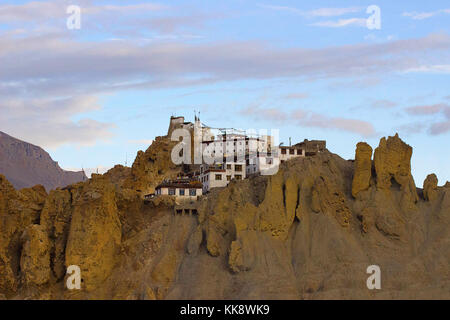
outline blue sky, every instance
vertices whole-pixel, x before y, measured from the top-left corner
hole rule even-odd
[[[17,137],[44,147],[63,168],[107,168],[119,163],[132,163],[138,150],[145,150],[154,136],[165,135],[170,115],[184,115],[189,121],[194,118],[194,110],[201,111],[202,122],[214,127],[280,129],[280,141],[311,139],[325,139],[329,150],[347,159],[353,158],[356,142],[366,141],[375,148],[381,137],[398,133],[403,140],[414,147],[412,162],[415,181],[419,187],[428,173],[435,172],[441,185],[450,179],[449,159],[450,113],[450,6],[447,1],[316,1],[312,2],[288,1],[126,1],[55,0],[51,1],[1,1],[0,13],[0,130]],[[81,30],[68,30],[66,7],[72,4],[81,7]],[[380,7],[381,29],[368,29],[366,8],[371,5]]]

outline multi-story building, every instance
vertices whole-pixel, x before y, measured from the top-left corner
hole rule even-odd
[[[223,187],[227,186],[230,181],[234,180],[242,180],[246,178],[246,167],[245,160],[241,162],[233,162],[217,163],[212,165],[204,164],[200,165],[200,173],[199,180],[203,185],[203,193],[207,193],[213,188],[219,187]]]
[[[261,153],[251,153],[246,155],[246,169],[247,177],[252,175],[261,174],[268,175],[272,172],[276,171],[280,163],[277,150],[275,152]]]
[[[177,128],[186,129],[191,132],[192,162],[184,165],[185,171],[189,173],[202,184],[202,195],[208,192],[213,188],[227,186],[232,179],[241,180],[256,174],[271,174],[276,173],[279,164],[296,157],[310,156],[325,150],[326,141],[317,140],[309,141],[305,139],[303,142],[290,146],[275,146],[274,138],[269,135],[250,135],[243,131],[230,128],[211,128],[202,124],[196,114],[194,123],[184,121],[184,117],[171,117],[168,134]],[[160,191],[164,192],[165,188]]]

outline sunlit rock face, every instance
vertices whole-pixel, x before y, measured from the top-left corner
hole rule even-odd
[[[450,273],[449,259],[450,187],[437,187],[437,177],[431,175],[425,180],[423,190],[416,190],[410,169],[412,150],[398,136],[382,138],[372,157],[372,149],[367,143],[358,143],[354,161],[349,161],[327,151],[308,157],[293,159],[282,164],[274,176],[257,176],[240,181],[233,181],[225,188],[215,189],[197,202],[198,214],[174,214],[174,201],[168,196],[145,202],[142,197],[143,188],[152,188],[177,169],[162,163],[170,157],[168,141],[156,141],[145,153],[139,153],[132,169],[118,166],[103,175],[93,175],[93,179],[47,193],[42,186],[18,191],[0,175],[0,291],[6,298],[29,299],[359,299],[403,299],[432,298],[449,299]],[[80,265],[82,282],[80,290],[68,290],[65,285],[68,265]],[[366,268],[371,265],[379,265],[382,278],[382,290],[368,290]]]

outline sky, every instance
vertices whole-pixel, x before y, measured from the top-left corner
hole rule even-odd
[[[193,121],[195,111],[199,111],[202,122],[212,127],[231,127],[243,129],[279,129],[280,142],[288,143],[290,136],[293,143],[309,139],[326,139],[328,149],[346,159],[353,159],[357,141],[367,141],[375,150],[381,138],[397,134],[413,148],[412,171],[417,186],[421,186],[428,173],[437,173],[440,186],[450,179],[450,4],[446,1],[252,1],[238,0],[216,1],[103,1],[85,0],[21,1],[1,0],[0,8],[0,131],[42,147],[65,169],[103,172],[116,164],[132,164],[138,150],[145,150],[155,137],[166,134],[171,115],[184,115],[187,121]],[[74,5],[81,9],[78,29],[76,15],[67,8]]]

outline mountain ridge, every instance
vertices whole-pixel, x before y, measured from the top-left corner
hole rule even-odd
[[[47,191],[81,181],[88,180],[83,171],[67,171],[60,168],[57,162],[52,159],[48,153],[40,147],[13,137],[5,133],[0,131],[0,174],[3,174],[13,185],[17,189],[32,187],[39,184],[44,186]]]

